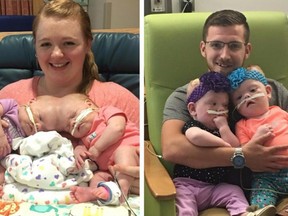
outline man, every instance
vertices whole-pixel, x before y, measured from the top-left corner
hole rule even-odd
[[[165,104],[162,131],[162,151],[164,159],[179,164],[194,168],[204,168],[226,166],[234,166],[236,171],[233,175],[233,179],[228,178],[227,182],[240,185],[240,176],[239,168],[248,167],[254,171],[276,171],[288,166],[288,157],[278,154],[279,151],[288,150],[288,145],[284,145],[280,147],[265,147],[261,145],[266,137],[264,136],[255,142],[250,142],[242,148],[220,147],[222,148],[202,148],[191,144],[186,138],[181,130],[184,124],[189,118],[189,114],[186,107],[186,85],[177,89],[170,95]],[[209,16],[204,24],[202,41],[200,43],[200,50],[201,54],[206,60],[209,70],[218,72],[226,75],[235,69],[242,66],[251,53],[252,46],[249,41],[250,30],[246,18],[242,13],[231,10],[224,10],[213,13]],[[275,92],[281,92],[282,98],[277,98],[272,96],[271,104],[278,105],[286,110],[288,106],[288,91],[279,83],[273,80],[268,80],[273,89],[275,96]],[[243,179],[246,180],[245,186],[250,187],[250,177],[249,173],[243,172]]]

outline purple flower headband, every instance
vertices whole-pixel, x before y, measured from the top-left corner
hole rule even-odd
[[[229,92],[230,90],[230,84],[228,79],[223,75],[217,72],[215,72],[211,71],[204,74],[200,77],[200,82],[198,86],[192,91],[187,100],[187,103],[192,102],[196,102],[201,98],[209,91],[211,90],[215,92]]]
[[[255,70],[248,70],[245,68],[241,67],[231,72],[227,77],[229,79],[231,87],[233,90],[238,89],[242,82],[248,79],[251,79],[256,80],[262,83],[266,86],[268,83],[264,75],[259,72]]]

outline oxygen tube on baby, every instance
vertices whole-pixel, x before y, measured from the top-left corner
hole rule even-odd
[[[238,104],[237,103],[236,109],[239,109],[241,105],[242,105],[247,102],[256,98],[265,96],[265,94],[263,93],[257,93],[253,95],[247,98],[246,98],[243,100]]]
[[[207,110],[208,115],[209,114],[218,115],[223,115],[228,113],[230,111],[226,110],[221,111],[211,110]]]
[[[30,107],[27,105],[26,104],[25,109],[26,111],[29,119],[33,125],[35,132],[35,133],[38,132],[36,124],[34,119],[33,114]]]
[[[76,129],[85,117],[92,112],[93,112],[94,109],[90,108],[88,108],[86,109],[81,111],[80,114],[76,117],[75,122],[75,123],[71,132],[72,137]]]

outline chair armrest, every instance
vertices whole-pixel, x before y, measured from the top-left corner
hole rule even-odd
[[[176,195],[176,190],[173,182],[169,174],[165,168],[159,160],[158,156],[157,158],[155,152],[150,141],[145,141],[144,161],[144,165],[145,169],[144,168],[145,179],[148,186],[153,196],[157,199],[163,200],[174,199]]]

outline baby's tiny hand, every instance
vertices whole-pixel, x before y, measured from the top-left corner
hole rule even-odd
[[[272,126],[273,125],[268,124],[264,124],[260,126],[259,126],[256,131],[256,132],[253,137],[260,137],[266,134],[269,135],[269,138],[274,137],[272,136],[276,136],[274,134],[274,130]]]
[[[227,117],[223,115],[219,116],[216,116],[213,120],[217,128],[219,129],[224,126],[228,126],[228,124]]]

